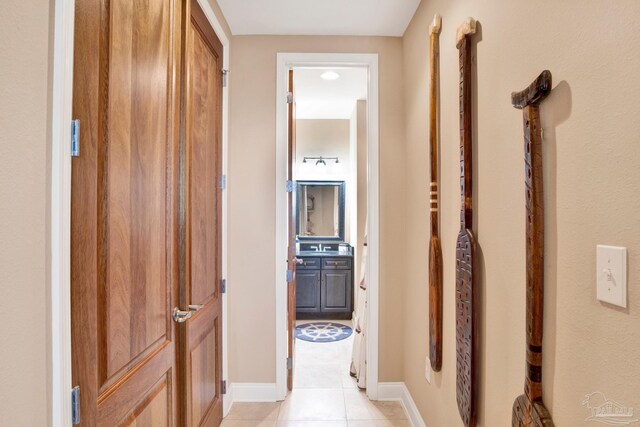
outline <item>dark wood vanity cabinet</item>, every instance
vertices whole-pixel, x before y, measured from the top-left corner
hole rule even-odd
[[[298,319],[319,319],[323,318],[344,319],[350,319],[353,311],[353,256],[323,257],[299,257],[304,262],[297,266],[296,281],[296,310]]]

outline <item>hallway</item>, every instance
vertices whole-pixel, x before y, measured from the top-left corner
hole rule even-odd
[[[348,373],[353,342],[353,334],[348,338],[334,343],[314,343],[296,339],[296,361],[293,390],[283,402],[248,403],[238,402],[234,403],[229,414],[222,423],[222,427],[291,427],[295,426],[360,427],[407,427],[411,425],[400,402],[388,401],[370,401],[364,392],[358,389],[355,381]],[[349,325],[351,321],[332,321]],[[310,321],[297,321],[298,324]]]
[[[252,403],[234,403],[229,415],[224,419],[221,427],[410,427],[411,424],[399,402],[369,401],[363,392],[353,388],[341,389],[299,389],[292,392],[284,402]]]
[[[0,5],[0,198],[0,261],[3,352],[0,356],[0,427],[136,426],[140,427],[335,426],[490,427],[516,425],[537,411],[558,427],[593,426],[605,420],[640,427],[640,109],[640,30],[640,0],[600,1],[340,0],[1,0]],[[354,312],[362,336],[331,344],[299,343],[290,357],[294,307],[311,320],[345,318]],[[363,341],[357,371],[372,400],[349,377],[349,345]],[[334,186],[333,193],[313,189],[320,183]],[[366,230],[368,264],[361,263]],[[313,97],[328,99],[313,108]]]

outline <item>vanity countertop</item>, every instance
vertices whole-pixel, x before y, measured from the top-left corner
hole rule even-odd
[[[346,250],[340,251],[340,244],[336,243],[300,243],[296,256],[307,257],[353,257],[353,247],[349,245]]]
[[[352,257],[353,255],[352,251],[347,252],[331,251],[310,251],[304,250],[306,251],[298,251],[296,256],[305,257]]]

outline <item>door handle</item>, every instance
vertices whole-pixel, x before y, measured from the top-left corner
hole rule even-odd
[[[198,312],[204,306],[200,304],[188,305],[188,310],[181,310],[177,307],[173,308],[172,316],[173,320],[177,323],[183,323],[190,319],[194,313]]]
[[[177,323],[183,323],[185,322],[192,317],[194,311],[189,310],[189,311],[180,310],[177,306],[173,309],[172,316],[173,320]]]
[[[300,265],[304,264],[304,259],[299,259],[301,258],[294,257],[293,260],[295,264]]]

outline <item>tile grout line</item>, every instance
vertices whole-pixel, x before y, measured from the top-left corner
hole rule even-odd
[[[347,427],[348,427],[348,420],[347,409],[346,398],[344,390],[344,387],[341,388],[343,400],[344,416],[345,422],[347,423]],[[341,381],[342,383],[342,380]]]
[[[280,412],[282,409],[282,405],[284,401],[284,400],[282,401],[278,401],[278,410],[275,418],[274,427],[277,427],[279,423],[279,418]],[[288,396],[285,396],[285,401],[287,397]]]

